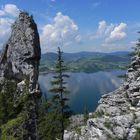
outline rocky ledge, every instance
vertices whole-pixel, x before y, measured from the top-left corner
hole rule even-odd
[[[137,56],[132,57],[132,62],[130,67],[127,72],[127,76],[124,83],[120,87],[120,88],[108,94],[102,96],[102,97],[99,101],[99,105],[94,113],[90,113],[89,115],[89,119],[87,120],[87,124],[84,126],[82,125],[73,130],[69,131],[65,130],[65,140],[140,140],[140,55],[135,55]]]

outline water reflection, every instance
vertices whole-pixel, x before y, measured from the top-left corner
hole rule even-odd
[[[68,87],[71,92],[70,95],[70,106],[74,112],[78,113],[82,113],[85,105],[86,105],[88,109],[90,112],[95,110],[98,104],[98,100],[99,100],[102,94],[105,94],[114,90],[119,87],[122,82],[122,79],[118,78],[117,76],[125,73],[125,71],[119,70],[115,70],[113,71],[107,71],[109,72],[102,71],[94,73],[69,73],[70,77],[67,81],[68,83]],[[51,88],[50,81],[53,80],[53,74],[47,74],[45,75],[40,75],[39,77],[39,81],[42,91],[49,96],[50,96],[51,93],[47,92],[49,91],[47,90]]]

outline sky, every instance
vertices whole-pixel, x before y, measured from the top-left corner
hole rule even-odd
[[[10,28],[13,23],[18,16],[20,10],[28,11],[30,15],[33,15],[34,19],[37,24],[40,37],[41,47],[42,53],[49,52],[56,52],[58,46],[61,47],[64,52],[76,52],[85,51],[104,52],[127,51],[131,51],[135,45],[139,36],[138,31],[140,31],[140,17],[139,12],[140,0],[0,0],[0,49],[3,45],[10,36],[11,28]]]

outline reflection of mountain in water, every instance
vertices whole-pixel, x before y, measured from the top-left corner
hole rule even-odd
[[[77,112],[75,113],[80,113],[82,112],[85,105],[88,107],[89,111],[93,111],[97,106],[98,100],[100,99],[101,95],[110,92],[119,87],[122,81],[123,80],[117,77],[117,76],[125,73],[125,71],[119,70],[113,70],[115,71],[110,71],[106,72],[104,71],[93,73],[88,73],[90,74],[84,73],[70,73],[70,77],[68,80],[68,85],[71,92],[70,97],[70,105],[73,111]],[[52,80],[53,74],[48,74],[46,75],[40,75],[39,80],[41,87],[44,93],[46,92],[49,97],[50,94],[47,90],[51,88],[50,81]]]

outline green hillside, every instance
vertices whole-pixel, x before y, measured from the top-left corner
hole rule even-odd
[[[63,57],[64,59],[69,72],[87,72],[87,73],[99,71],[103,70],[120,69],[126,69],[130,60],[130,56],[128,52],[123,52],[117,53],[119,52],[113,53],[94,53],[96,52],[90,53],[86,52],[83,52],[79,53],[64,53]],[[54,70],[54,69],[56,58],[57,57],[55,53],[46,53],[48,54],[43,54],[42,57],[40,65],[40,72],[49,72]]]

